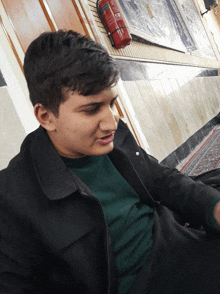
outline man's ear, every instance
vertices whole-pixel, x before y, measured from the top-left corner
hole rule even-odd
[[[45,108],[41,103],[37,103],[34,107],[34,112],[35,116],[42,127],[46,129],[47,131],[52,132],[56,130],[56,126],[55,124],[56,118],[54,114],[53,114],[51,110]]]

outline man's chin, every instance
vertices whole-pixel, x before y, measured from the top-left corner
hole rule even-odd
[[[113,142],[111,143],[110,144],[106,146],[103,146],[99,149],[101,150],[97,150],[97,154],[95,155],[101,155],[99,156],[104,155],[105,155],[109,153],[113,150],[114,146]]]

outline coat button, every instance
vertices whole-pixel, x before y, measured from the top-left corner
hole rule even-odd
[[[139,156],[139,152],[136,152],[136,155]]]

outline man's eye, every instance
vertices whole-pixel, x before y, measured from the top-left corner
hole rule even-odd
[[[85,111],[86,114],[94,114],[98,111],[98,107],[94,108],[86,110]]]
[[[116,103],[116,99],[114,99],[110,104],[111,109]]]

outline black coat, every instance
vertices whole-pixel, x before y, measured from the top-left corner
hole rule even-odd
[[[114,259],[111,249],[111,240],[100,202],[80,179],[67,168],[53,146],[44,129],[41,127],[27,136],[22,145],[20,153],[12,160],[7,168],[0,173],[0,293],[30,294],[35,293],[44,294],[49,293],[94,294],[117,293],[117,276],[114,266]],[[115,146],[109,156],[113,163],[122,175],[140,196],[140,205],[146,204],[155,209],[154,247],[149,264],[133,293],[140,292],[147,286],[148,293],[166,293],[157,287],[160,280],[163,285],[168,285],[167,278],[163,281],[160,276],[164,273],[163,268],[168,272],[175,267],[176,259],[175,246],[194,246],[200,242],[207,241],[205,233],[186,228],[176,222],[170,209],[174,211],[186,221],[201,224],[205,228],[209,229],[206,220],[206,211],[212,201],[219,197],[219,192],[201,183],[197,183],[177,171],[158,164],[157,160],[147,154],[140,148],[124,123],[120,121],[115,137]]]

